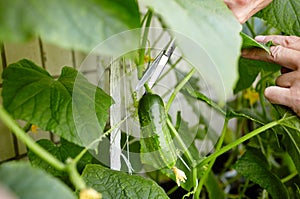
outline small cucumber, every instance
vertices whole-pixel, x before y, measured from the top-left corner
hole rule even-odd
[[[143,164],[151,165],[158,169],[166,167],[173,169],[175,165],[177,159],[177,155],[175,146],[172,140],[169,128],[166,121],[167,117],[163,101],[159,95],[153,94],[146,94],[139,100],[138,111],[139,119],[141,130],[141,137],[140,141],[141,145],[141,160]]]

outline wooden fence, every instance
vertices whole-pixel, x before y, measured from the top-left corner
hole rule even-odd
[[[86,56],[83,53],[70,50],[61,49],[53,45],[44,43],[41,39],[34,39],[29,42],[21,44],[16,44],[4,42],[1,44],[0,71],[2,75],[2,70],[10,64],[18,61],[21,59],[27,59],[32,60],[36,64],[46,69],[51,75],[56,76],[60,75],[61,68],[64,66],[69,66],[74,67],[78,69],[80,65]],[[19,159],[25,157],[27,152],[25,145],[20,142],[3,124],[0,119],[0,163],[6,161],[13,159]],[[51,133],[47,132],[37,129],[37,132],[29,132],[30,135],[36,140],[43,138],[50,139],[53,141],[57,142],[58,138]],[[2,78],[0,78],[0,86],[2,91]],[[90,70],[91,75],[94,72]]]

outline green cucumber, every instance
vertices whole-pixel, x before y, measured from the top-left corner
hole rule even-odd
[[[166,167],[173,169],[175,165],[177,160],[177,156],[176,149],[171,136],[169,128],[167,125],[167,117],[163,101],[160,96],[155,94],[151,94],[147,93],[140,99],[138,107],[138,112],[141,131],[140,136],[141,134],[140,144],[141,142],[141,160],[143,164],[147,164],[159,169]]]

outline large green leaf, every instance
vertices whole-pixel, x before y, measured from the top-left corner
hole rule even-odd
[[[0,186],[4,186],[8,188],[10,192],[11,192],[17,196],[21,199],[55,199],[53,198],[62,199],[60,198],[67,199],[74,199],[76,198],[72,191],[64,184],[57,179],[51,176],[43,171],[36,168],[32,168],[28,163],[14,162],[11,162],[0,165]]]
[[[212,100],[202,93],[193,89],[189,88],[190,87],[186,87],[182,89],[182,92],[185,94],[187,94],[192,97],[204,102],[211,107],[220,113],[224,115],[226,114],[224,110],[216,103]]]
[[[244,155],[238,160],[234,166],[234,167],[237,171],[248,179],[258,184],[262,187],[264,188],[271,194],[272,198],[276,199],[289,198],[287,190],[278,177],[273,174],[269,169],[268,163],[263,155],[259,150],[252,148],[248,148]]]
[[[0,40],[9,41],[22,41],[35,36],[41,36],[44,41],[53,43],[62,47],[71,48],[88,52],[101,42],[113,35],[131,29],[140,27],[139,11],[136,0],[87,0],[83,1],[79,0],[66,0],[62,1],[58,0],[45,1],[33,0],[9,0],[11,1],[0,0]],[[130,43],[124,42],[119,42],[118,46],[127,45]],[[130,41],[138,43],[138,39]]]
[[[253,48],[260,48],[264,50],[269,53],[270,53],[269,47],[266,45],[258,42],[246,34],[242,32],[240,33],[243,41],[242,42],[242,49]]]
[[[300,170],[300,135],[299,128],[297,131],[286,128],[285,130],[285,134],[286,134],[283,139],[282,142],[286,150],[292,159],[299,174]]]
[[[161,16],[164,22],[170,30],[171,34],[176,37],[177,44],[183,53],[185,58],[196,67],[215,90],[217,95],[223,100],[225,96],[231,92],[234,84],[237,79],[237,63],[240,52],[241,40],[239,33],[241,29],[241,26],[231,12],[221,0],[171,0],[167,1],[157,0],[141,0],[142,3],[149,6],[154,9],[155,12]]]
[[[280,70],[281,66],[278,65],[273,63],[256,60],[253,60],[244,58],[240,58],[239,63],[239,79],[234,89],[234,93],[237,93],[251,86],[260,72],[262,71],[269,72],[276,72]]]
[[[91,84],[79,73],[75,69],[68,67],[64,67],[60,77],[56,80],[50,76],[47,72],[30,61],[26,60],[22,60],[10,65],[3,73],[3,89],[2,94],[4,108],[16,119],[22,119],[36,125],[45,130],[51,131],[59,135],[69,141],[82,146],[86,146],[92,142],[102,134],[108,115],[107,111],[112,102],[111,98],[99,88]],[[79,86],[74,87],[75,82]],[[73,99],[76,93],[77,98]]]
[[[285,33],[293,35],[297,35],[300,36],[300,1],[298,0],[273,0],[273,2],[267,7],[257,14],[257,16],[262,18],[268,22],[272,25]]]
[[[75,158],[84,148],[78,146],[63,139],[61,139],[60,144],[56,145],[52,142],[49,140],[43,139],[38,141],[37,142],[37,143],[49,152],[55,157],[62,162],[66,162],[67,158]],[[59,171],[54,168],[30,150],[29,149],[28,156],[28,157],[31,163],[34,167],[42,168],[43,169],[54,176],[62,178],[64,181],[69,179],[66,173],[64,172]],[[86,164],[91,164],[93,160],[93,156],[91,154],[87,153],[80,159],[80,160],[77,165],[78,171],[82,172]]]
[[[298,117],[289,109],[285,107],[278,105],[274,105],[276,109],[278,112],[280,118],[284,117],[288,120],[284,120],[280,123],[283,127],[283,131],[284,135],[282,142],[286,150],[290,156],[293,161],[298,172],[300,173],[300,122],[299,117]]]
[[[220,186],[220,185],[217,180],[213,173],[214,172],[210,172],[205,183],[205,187],[207,188],[207,191],[209,195],[209,198],[222,199],[226,198],[224,192]]]
[[[109,199],[121,198],[119,199],[132,198],[140,199],[149,198],[163,199],[169,198],[161,187],[160,187],[153,181],[140,176],[126,174],[126,173],[111,170],[99,165],[87,165],[83,172],[82,177],[86,181],[87,185],[93,188],[102,194],[102,198]]]

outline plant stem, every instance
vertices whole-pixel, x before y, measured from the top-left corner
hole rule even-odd
[[[188,81],[191,78],[195,71],[195,68],[192,68],[192,69],[187,75],[176,87],[169,99],[166,106],[166,112],[168,112],[172,103],[175,98],[177,94]]]
[[[239,195],[239,199],[242,199],[244,196],[249,184],[249,180],[247,179],[242,189],[242,190]]]
[[[127,116],[118,123],[111,127],[111,128],[101,135],[101,137],[95,140],[91,143],[78,154],[73,160],[73,162],[79,163],[78,162],[91,147],[95,144],[101,142],[103,138],[108,136],[114,129],[118,128],[127,120],[129,116]]]
[[[287,176],[282,179],[281,180],[282,183],[286,183],[287,182],[293,178],[298,175],[298,173],[296,169],[294,172]]]
[[[242,143],[259,134],[267,130],[268,129],[280,124],[280,120],[278,121],[274,121],[267,124],[257,129],[256,129],[242,137],[227,145],[220,149],[221,150],[216,151],[212,154],[206,158],[200,161],[199,164],[200,167],[215,159],[216,158],[221,155],[235,147]]]
[[[158,82],[162,79],[172,71],[175,70],[176,65],[184,58],[182,57],[181,57],[177,59],[175,63],[170,63],[170,68],[159,77],[156,82]]]
[[[195,199],[196,199],[200,196],[195,194],[198,186],[199,186],[198,183],[198,169],[197,167],[193,167],[192,169],[193,183],[194,190],[192,192],[194,196]]]
[[[210,162],[207,169],[201,179],[195,193],[195,198],[198,199],[200,195],[202,188],[204,184],[207,179],[208,176],[211,171],[212,167],[213,166],[216,159],[217,158],[215,158],[210,161]],[[228,122],[228,118],[225,118],[225,121],[223,127],[222,132],[216,147],[216,151],[220,150],[223,144],[227,130]]]
[[[67,166],[66,168],[67,172],[69,175],[70,180],[77,190],[81,190],[86,188],[86,184],[78,172],[77,167],[77,162],[72,159],[67,159]]]
[[[32,151],[42,159],[53,167],[58,170],[63,171],[66,169],[66,165],[58,160],[51,154],[35,142],[29,135],[25,133],[23,129],[19,127],[19,126],[16,122],[7,112],[1,105],[0,107],[0,117],[6,126],[10,128],[16,136],[19,139]]]
[[[32,125],[29,121],[23,128],[22,128],[25,133],[26,133],[31,129]]]
[[[168,191],[167,194],[168,195],[169,195],[175,192],[179,187],[177,185],[175,186]],[[157,180],[156,182],[158,182]]]
[[[146,92],[151,94],[152,93],[153,93],[150,87],[149,87],[147,83],[144,84],[144,85]]]
[[[268,74],[267,76],[263,70],[262,69],[261,74],[262,78],[261,79],[259,82],[259,83],[256,88],[257,88],[258,91],[259,89],[259,97],[263,113],[263,117],[266,118],[267,116],[266,106],[264,95],[264,91],[266,87],[266,77],[270,76]]]
[[[189,161],[192,165],[190,166],[195,167],[196,165],[196,163],[187,147],[186,146],[184,142],[179,135],[177,131],[174,127],[172,123],[168,117],[167,122],[167,124],[170,129],[174,135],[176,140],[177,140],[181,148]]]
[[[140,79],[142,77],[144,69],[144,62],[145,50],[148,37],[150,24],[152,19],[152,13],[153,13],[151,9],[150,8],[146,14],[147,19],[146,22],[144,31],[140,48],[139,53],[139,63],[137,67],[138,73],[138,78]]]

